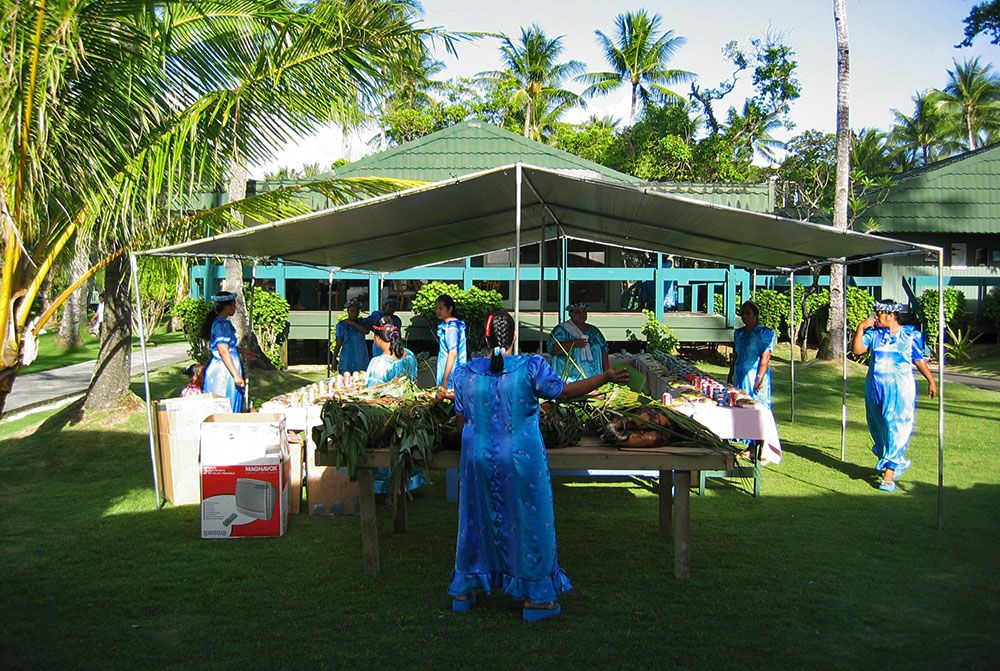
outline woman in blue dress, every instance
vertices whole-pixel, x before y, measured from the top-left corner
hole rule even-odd
[[[741,305],[740,314],[744,326],[734,330],[734,356],[728,376],[728,382],[750,395],[754,401],[768,408],[772,408],[772,390],[770,361],[776,340],[775,331],[759,323],[759,307],[752,301],[746,301]]]
[[[362,371],[367,369],[370,358],[366,344],[365,336],[370,329],[360,318],[361,303],[356,299],[351,299],[346,306],[348,317],[339,321],[335,330],[335,346],[333,356],[334,364],[340,373]]]
[[[869,367],[865,387],[866,417],[873,444],[872,451],[878,459],[875,469],[881,472],[880,490],[892,492],[896,489],[895,481],[911,464],[906,454],[914,424],[917,393],[917,385],[911,369],[914,365],[927,381],[931,399],[937,395],[937,385],[924,360],[923,336],[913,325],[901,325],[898,318],[905,306],[890,300],[875,303],[875,316],[860,323],[854,336],[852,350],[855,356],[870,352]]]
[[[222,291],[212,297],[214,308],[207,317],[202,327],[202,338],[208,342],[212,358],[203,371],[203,391],[228,398],[234,413],[242,412],[245,406],[245,381],[243,377],[243,367],[237,342],[237,337],[235,328],[228,318],[235,313],[235,293]]]
[[[442,294],[437,298],[435,303],[436,315],[440,322],[437,329],[437,335],[439,346],[436,369],[436,384],[441,388],[446,390],[452,387],[451,377],[454,370],[468,361],[465,323],[456,316],[454,299],[446,294]]]
[[[608,344],[599,329],[587,323],[588,307],[587,303],[575,303],[567,307],[570,319],[556,326],[552,331],[547,341],[547,350],[551,356],[553,368],[560,377],[568,382],[573,382],[597,375],[610,368]]]
[[[373,386],[402,377],[415,382],[418,373],[416,357],[411,351],[405,348],[400,332],[391,315],[386,314],[370,327],[374,335],[374,343],[380,353],[371,360],[368,366],[366,386]],[[387,494],[391,492],[390,479],[391,472],[389,468],[376,468],[374,474],[374,489],[376,494]],[[406,483],[407,492],[415,490],[428,481],[423,472],[417,469]]]
[[[499,589],[523,604],[522,617],[530,622],[559,615],[558,595],[572,587],[558,563],[551,481],[543,441],[539,428],[539,399],[571,398],[586,393],[610,381],[624,381],[628,374],[612,369],[575,383],[564,383],[546,361],[539,355],[511,355],[515,324],[507,311],[494,311],[486,322],[486,339],[493,356],[474,359],[454,372],[454,402],[461,437],[459,519],[455,565],[449,588],[453,611],[466,612],[475,602],[477,592]]]

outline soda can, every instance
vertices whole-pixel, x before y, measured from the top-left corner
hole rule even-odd
[[[668,406],[672,405],[672,396],[669,392],[665,392],[662,396],[662,403],[664,406]]]
[[[731,390],[728,395],[729,399],[729,406],[734,407],[737,405],[738,394],[735,390]]]

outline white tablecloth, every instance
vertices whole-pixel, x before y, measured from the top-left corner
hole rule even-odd
[[[780,463],[782,456],[780,440],[772,412],[767,408],[758,406],[750,407],[736,407],[720,406],[710,403],[687,403],[673,405],[672,409],[693,418],[724,440],[755,440],[762,441],[761,464]],[[646,375],[646,387],[654,398],[660,398],[668,389],[667,384],[637,357],[631,363],[638,370]]]

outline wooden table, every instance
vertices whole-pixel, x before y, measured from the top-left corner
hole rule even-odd
[[[592,469],[639,470],[657,470],[660,474],[659,499],[659,533],[664,536],[674,535],[674,571],[676,579],[690,576],[690,492],[692,471],[732,469],[732,453],[710,449],[678,447],[621,449],[603,444],[595,437],[584,437],[579,446],[547,450],[550,469],[586,470]],[[380,570],[373,469],[392,465],[389,449],[371,450],[365,465],[359,466],[357,474],[360,487],[360,509],[364,568],[369,575],[377,575]],[[460,451],[440,451],[428,466],[435,469],[457,468],[460,460]],[[394,531],[403,533],[406,528],[406,496],[396,496],[393,501]],[[316,453],[317,462],[324,465],[333,465],[333,455]]]

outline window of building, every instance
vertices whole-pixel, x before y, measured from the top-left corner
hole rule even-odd
[[[952,243],[951,248],[951,267],[958,268],[963,268],[967,266],[967,245],[964,243]]]

